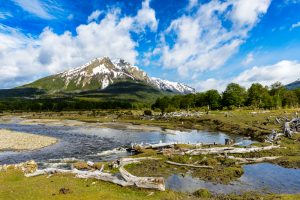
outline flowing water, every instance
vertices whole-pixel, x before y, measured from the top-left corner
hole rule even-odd
[[[198,143],[214,143],[224,144],[225,138],[233,139],[241,145],[248,145],[253,142],[242,137],[218,132],[197,131],[195,130],[185,132],[175,131],[168,133],[160,131],[137,130],[109,128],[102,128],[82,125],[80,126],[59,126],[37,125],[23,125],[17,122],[12,121],[11,123],[6,123],[0,124],[0,129],[8,129],[18,131],[55,137],[60,140],[57,144],[37,150],[24,152],[0,152],[0,164],[7,164],[23,162],[32,159],[38,162],[40,167],[54,167],[69,168],[68,161],[79,160],[101,161],[110,160],[130,155],[125,151],[111,150],[123,146],[127,146],[133,143],[148,143],[153,144],[161,142]],[[216,184],[194,178],[188,175],[182,176],[175,174],[166,179],[166,187],[174,190],[186,192],[193,192],[201,188],[207,188],[216,193],[229,193],[234,192],[238,193],[243,191],[254,190],[263,192],[286,193],[295,193],[300,192],[300,169],[287,169],[276,165],[263,163],[262,164],[248,165],[244,165],[244,175],[238,180],[233,182],[228,185]]]
[[[148,143],[153,144],[161,142],[171,142],[188,143],[186,142],[196,143],[200,142],[205,143],[215,143],[223,144],[226,138],[234,139],[242,145],[250,144],[251,140],[245,140],[241,137],[226,134],[217,132],[217,133],[193,130],[189,132],[174,131],[170,134],[160,131],[127,130],[107,128],[97,128],[89,126],[56,126],[34,125],[25,125],[13,123],[8,123],[6,124],[0,124],[0,128],[43,135],[52,136],[58,138],[59,142],[55,145],[38,150],[26,152],[4,152],[0,153],[0,164],[17,163],[32,159],[41,162],[45,162],[51,159],[73,158],[85,160],[97,161],[114,159],[119,156],[129,156],[124,151],[122,155],[114,154],[101,154],[101,152],[106,151],[123,146],[128,146],[132,143]]]

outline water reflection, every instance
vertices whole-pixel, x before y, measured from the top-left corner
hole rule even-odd
[[[107,128],[99,128],[87,126],[57,126],[35,125],[25,125],[10,123],[6,124],[0,124],[0,128],[8,129],[12,130],[44,135],[51,136],[59,138],[60,142],[52,146],[38,150],[27,152],[4,152],[0,153],[0,164],[15,163],[21,162],[32,159],[39,161],[46,161],[50,159],[69,158],[73,157],[78,159],[98,161],[114,159],[122,155],[116,155],[96,156],[101,152],[122,146],[126,146],[132,143],[156,143],[163,142],[196,143],[200,142],[205,143],[218,143],[223,144],[226,138],[234,139],[245,144],[251,143],[251,140],[245,140],[241,137],[217,132],[210,132],[193,130],[189,132],[172,131],[171,135],[161,131],[126,130]],[[124,154],[121,156],[126,156],[129,154]]]
[[[241,193],[247,191],[254,191],[264,193],[268,192],[275,193],[300,193],[300,169],[292,169],[284,168],[280,166],[272,164],[266,163],[259,163],[261,164],[245,165],[244,168],[244,173],[241,178],[227,185],[213,183],[200,180],[201,179],[194,178],[188,175],[187,176],[175,175],[170,176],[166,181],[166,187],[173,190],[184,192],[189,192],[191,193],[197,190],[202,188],[206,188],[215,193]]]

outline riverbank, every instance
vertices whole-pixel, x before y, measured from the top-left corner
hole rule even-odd
[[[288,194],[276,195],[272,194],[264,195],[253,193],[247,193],[240,195],[222,195],[214,196],[204,191],[193,194],[188,194],[171,191],[166,191],[162,192],[144,189],[140,189],[129,187],[122,187],[111,183],[90,179],[75,179],[72,175],[64,174],[66,175],[59,174],[51,176],[46,175],[28,178],[25,177],[21,171],[10,170],[6,172],[0,172],[0,199],[11,200],[36,199],[40,200],[53,199],[53,200],[60,199],[72,199],[76,200],[83,199],[89,200],[100,199],[127,200],[127,199],[136,200],[142,199],[149,200],[229,200],[251,200],[255,199],[274,200],[291,200],[300,198],[300,194],[286,195]]]
[[[26,133],[13,131],[2,129],[0,129],[0,152],[3,151],[29,151],[38,149],[46,147],[54,144],[58,142],[57,138],[45,136]]]
[[[120,110],[98,111],[81,111],[59,112],[47,112],[37,113],[33,112],[29,113],[3,113],[0,117],[0,121],[6,122],[15,117],[25,119],[25,123],[37,123],[65,125],[77,125],[77,122],[64,120],[73,120],[91,123],[102,123],[108,126],[116,122],[131,125],[145,125],[148,127],[160,127],[163,129],[183,130],[190,129],[218,131],[252,137],[254,139],[260,139],[262,140],[265,135],[270,134],[272,130],[278,131],[278,132],[282,131],[282,123],[285,118],[291,119],[291,118],[295,117],[297,112],[300,113],[300,109],[283,109],[279,110],[271,110],[267,111],[259,110],[245,110],[223,111],[210,111],[206,113],[197,112],[197,115],[188,115],[184,112],[181,114],[175,113],[177,114],[159,115],[161,114],[153,111],[152,116],[144,116],[142,110]],[[280,123],[275,119],[281,119]]]

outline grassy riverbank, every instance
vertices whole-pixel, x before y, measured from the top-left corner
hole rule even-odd
[[[24,177],[22,172],[10,170],[6,172],[0,172],[0,200],[44,200],[49,199],[58,200],[62,199],[83,200],[81,199],[90,200],[98,199],[117,200],[125,200],[129,199],[134,200],[138,200],[142,199],[149,200],[195,200],[199,199],[222,200],[250,200],[255,199],[274,200],[272,199],[281,200],[295,200],[300,198],[300,194],[290,195],[264,195],[264,196],[252,193],[246,193],[242,195],[228,195],[212,196],[208,198],[201,197],[201,192],[198,196],[170,191],[161,192],[157,191],[133,188],[131,187],[122,187],[109,183],[90,179],[88,180],[74,178],[72,175],[54,175],[50,177],[45,176],[41,176],[29,178]]]

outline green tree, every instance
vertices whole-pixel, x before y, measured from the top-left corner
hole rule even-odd
[[[209,107],[209,108],[213,110],[218,109],[221,107],[221,96],[217,90],[208,90],[205,94],[205,101]]]
[[[239,107],[244,105],[247,95],[246,89],[238,84],[234,83],[230,83],[227,87],[225,91],[223,93],[223,97],[222,102],[223,100],[223,105],[229,107],[234,106]]]
[[[207,106],[206,97],[206,93],[202,92],[201,93],[197,93],[195,96],[195,106],[198,107],[202,107]]]
[[[263,108],[267,107],[268,103],[269,100],[270,102],[270,97],[269,93],[268,88],[263,86],[259,83],[255,83],[251,85],[251,86],[248,90],[248,94],[247,105],[253,106],[257,108]]]
[[[271,85],[270,94],[272,97],[273,95],[274,107],[278,108],[282,107],[282,101],[284,93],[288,90],[284,87],[284,85],[279,82],[275,82],[275,83]]]
[[[284,94],[282,104],[284,105],[282,106],[289,107],[297,107],[298,105],[298,99],[297,95],[295,91],[286,91]]]
[[[298,105],[300,105],[300,88],[299,88],[295,90],[294,90],[296,95],[298,98]]]
[[[188,112],[190,108],[194,107],[195,103],[195,96],[192,94],[187,94],[189,95],[185,95],[181,100],[180,104],[180,108],[185,109],[186,109]]]
[[[158,98],[154,104],[153,103],[152,109],[157,108],[159,108],[161,111],[162,113],[162,115],[169,106],[170,104],[170,98],[166,96],[162,98]]]

